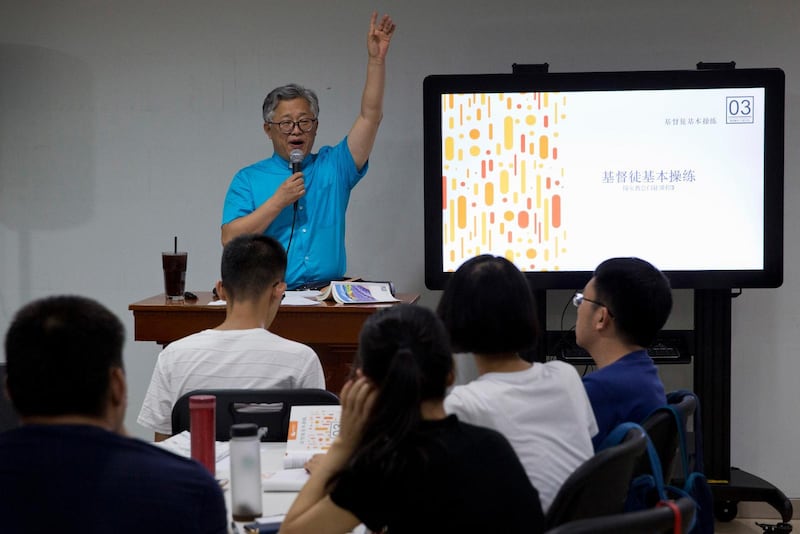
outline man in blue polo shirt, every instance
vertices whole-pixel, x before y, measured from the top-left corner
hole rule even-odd
[[[671,288],[667,277],[647,261],[637,258],[612,258],[601,263],[581,294],[577,292],[572,302],[577,306],[576,343],[591,355],[597,366],[597,370],[585,376],[583,381],[597,421],[598,433],[592,438],[595,449],[618,424],[625,422],[641,423],[653,409],[666,404],[664,387],[659,377],[657,368],[645,349],[652,345],[671,312],[672,304]]]
[[[373,12],[367,41],[369,58],[360,112],[347,136],[336,146],[324,146],[315,154],[311,152],[317,131],[319,110],[318,99],[314,92],[295,84],[278,87],[268,94],[263,105],[264,131],[273,144],[274,152],[272,157],[240,170],[234,177],[225,198],[221,231],[223,245],[238,235],[246,233],[264,233],[277,239],[287,249],[288,259],[286,279],[289,290],[342,277],[346,268],[345,239],[345,214],[351,190],[367,172],[368,162],[382,116],[385,75],[385,59],[395,27],[390,17],[385,16],[380,20]]]

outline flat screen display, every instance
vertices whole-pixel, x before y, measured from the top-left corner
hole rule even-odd
[[[618,256],[640,256],[667,273],[674,288],[777,287],[782,281],[784,75],[778,68],[710,71],[651,71],[647,72],[429,76],[424,82],[426,286],[441,290],[452,272],[466,260],[483,252],[507,257],[526,273],[535,288],[581,288],[601,260]]]

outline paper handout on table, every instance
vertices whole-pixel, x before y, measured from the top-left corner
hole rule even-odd
[[[309,474],[304,467],[299,468],[283,469],[274,473],[262,475],[262,491],[286,492],[291,491],[299,491],[308,479]]]
[[[332,299],[339,303],[345,304],[362,303],[400,302],[392,293],[392,284],[388,282],[341,281],[333,281],[317,298],[320,300],[327,300]]]
[[[304,468],[305,462],[309,460],[313,455],[327,452],[334,439],[338,435],[341,410],[341,405],[316,405],[304,406],[296,405],[291,407],[286,450],[283,463],[284,469],[266,476],[262,480],[262,488],[266,491],[299,491],[308,479],[308,474]]]
[[[191,436],[190,432],[185,430],[167,439],[160,442],[154,442],[153,444],[177,454],[188,458],[191,457]],[[225,442],[215,441],[215,461],[218,462],[229,455],[229,443]]]

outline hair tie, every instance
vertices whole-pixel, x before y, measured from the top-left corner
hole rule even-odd
[[[410,346],[406,345],[402,345],[397,347],[395,354],[398,356],[402,355],[406,355],[413,358],[414,357],[414,353]]]

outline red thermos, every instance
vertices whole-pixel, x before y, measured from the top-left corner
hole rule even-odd
[[[191,457],[205,466],[215,476],[215,416],[216,398],[212,395],[194,395],[189,398],[190,416]]]

